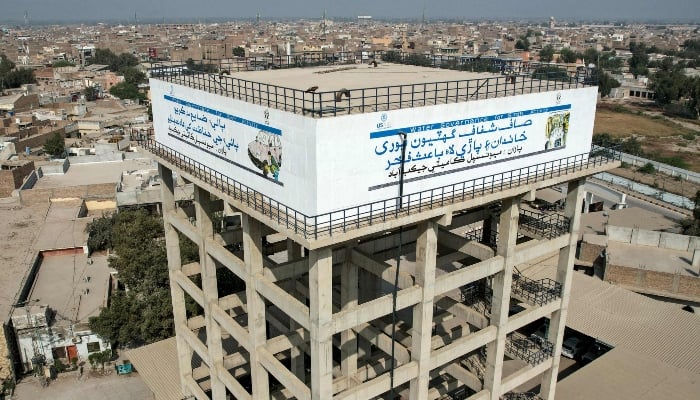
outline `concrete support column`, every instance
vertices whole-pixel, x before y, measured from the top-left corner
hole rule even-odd
[[[493,295],[492,299],[490,324],[497,328],[497,335],[496,340],[488,344],[484,380],[484,388],[489,390],[489,400],[499,400],[503,369],[506,338],[506,327],[508,316],[514,259],[518,228],[519,204],[520,198],[509,198],[503,200],[500,218],[500,228],[498,233],[497,254],[504,257],[504,270],[493,276],[492,281]]]
[[[298,347],[295,346],[290,349],[291,367],[291,372],[304,383],[306,380],[306,374],[304,362],[304,352]],[[288,261],[299,259],[301,257],[302,249],[301,245],[298,244],[292,240],[287,239],[287,257]],[[300,325],[290,318],[290,331],[294,331],[301,327]],[[291,288],[295,288],[293,284]],[[294,289],[293,292],[297,292]]]
[[[415,283],[421,287],[421,301],[413,307],[413,319],[411,360],[418,362],[418,376],[410,381],[410,400],[417,400],[428,399],[428,395],[430,375],[430,360],[435,278],[436,268],[438,223],[429,220],[420,223],[417,228]]]
[[[242,214],[244,257],[247,271],[246,284],[246,293],[248,317],[248,328],[252,347],[256,348],[264,346],[266,342],[266,324],[264,299],[257,291],[255,287],[255,280],[263,275],[263,267],[261,223],[248,215]],[[250,351],[250,361],[252,384],[252,398],[258,400],[269,400],[269,375],[262,365],[256,351]]]
[[[332,353],[332,252],[331,248],[323,248],[309,251],[309,290],[310,312],[311,380],[311,400],[324,400],[333,398]]]
[[[691,266],[692,266],[694,271],[700,273],[700,249],[694,249],[693,252],[692,262]]]
[[[213,316],[212,305],[218,304],[218,291],[216,273],[216,264],[213,258],[207,254],[205,242],[207,238],[213,238],[214,232],[213,228],[212,203],[210,193],[196,185],[194,194],[197,225],[200,235],[200,239],[198,244],[201,273],[202,288],[205,302],[203,305],[206,330],[207,346],[213,365],[210,365],[210,374],[212,398],[216,400],[226,398],[226,390],[225,386],[218,376],[217,369],[223,369],[223,361],[224,357],[221,336],[221,329]]]
[[[159,173],[162,180],[161,190],[166,248],[169,270],[170,288],[173,308],[174,326],[176,334],[177,352],[181,389],[184,396],[188,396],[192,394],[188,388],[185,378],[192,375],[191,359],[193,351],[189,346],[181,333],[188,329],[185,302],[184,291],[176,281],[174,277],[175,272],[180,271],[182,267],[178,233],[170,222],[170,217],[169,213],[175,211],[174,185],[172,171],[159,163]]]
[[[546,400],[553,400],[555,395],[555,389],[560,361],[560,355],[569,303],[574,261],[579,233],[581,217],[581,207],[586,179],[568,182],[565,214],[570,220],[570,239],[568,245],[559,250],[559,254],[556,279],[562,286],[561,308],[552,314],[548,331],[548,340],[553,343],[555,356],[551,368],[544,373],[542,381],[540,397]]]
[[[345,251],[345,260],[342,266],[341,277],[341,308],[343,310],[354,307],[358,304],[358,266],[351,262],[352,247],[348,246]],[[344,376],[349,377],[353,376],[357,371],[357,359],[358,345],[356,333],[351,329],[341,332],[341,370]]]

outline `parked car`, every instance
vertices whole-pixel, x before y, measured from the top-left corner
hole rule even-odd
[[[585,349],[585,344],[583,340],[577,337],[573,336],[566,339],[563,344],[561,354],[566,357],[571,359],[578,358],[582,354]]]

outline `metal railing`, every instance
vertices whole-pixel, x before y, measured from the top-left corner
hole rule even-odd
[[[541,398],[538,393],[532,392],[524,392],[518,393],[514,392],[510,392],[508,393],[507,393],[502,396],[502,400],[541,400]]]
[[[519,211],[519,217],[518,221],[519,227],[523,228],[532,232],[536,235],[542,238],[551,239],[561,236],[569,232],[570,223],[570,219],[563,215],[558,213],[543,213],[522,209]]]
[[[394,219],[400,218],[514,188],[557,177],[614,162],[619,159],[602,156],[592,157],[585,153],[473,179],[405,195],[386,199],[312,216],[307,215],[243,184],[181,153],[150,138],[139,137],[138,143],[145,149],[176,167],[211,185],[231,197],[241,205],[255,210],[289,231],[310,239],[342,233]]]
[[[473,282],[460,288],[462,303],[476,310],[488,318],[491,313],[491,305],[493,293],[492,289],[487,284],[483,279],[476,282]]]
[[[534,280],[524,276],[516,272],[513,275],[511,290],[512,294],[519,296],[524,300],[531,304],[541,306],[549,303],[561,297],[562,286],[560,283],[548,278]]]
[[[553,353],[553,347],[552,343],[548,341],[536,342],[521,333],[516,332],[512,332],[507,335],[506,346],[506,352],[510,355],[519,359],[533,366],[537,365],[552,357]]]
[[[468,356],[462,359],[463,364],[467,367],[467,369],[476,375],[479,379],[483,380],[485,376],[486,354],[486,349],[487,348],[483,347]]]
[[[482,78],[349,89],[342,89],[330,91],[313,91],[297,89],[238,78],[230,75],[229,70],[271,69],[326,65],[355,65],[356,61],[363,62],[371,58],[350,53],[340,53],[351,55],[337,56],[328,54],[320,55],[316,58],[304,58],[300,56],[284,56],[256,57],[227,64],[219,59],[219,74],[180,67],[154,67],[159,72],[151,76],[156,79],[272,108],[316,117],[331,116],[342,114],[384,111],[429,105],[450,103],[584,87],[593,85],[575,76],[561,76],[562,70],[536,73],[531,64],[505,67],[511,62],[495,59],[490,62],[500,66],[496,70],[508,74]],[[474,63],[463,57],[418,56],[426,59],[425,67],[445,68],[452,64],[462,66]],[[380,59],[381,53],[371,57]]]

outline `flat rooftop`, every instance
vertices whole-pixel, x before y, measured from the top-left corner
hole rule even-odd
[[[696,267],[692,267],[693,252],[676,250],[667,248],[639,245],[608,240],[607,251],[609,264],[619,266],[659,272],[673,274],[677,273],[684,276],[694,277],[698,278],[698,273],[695,271]]]
[[[99,314],[101,308],[107,306],[107,296],[109,285],[110,269],[108,265],[107,256],[93,257],[89,262],[87,254],[70,254],[68,255],[59,255],[45,256],[42,262],[29,298],[38,300],[38,303],[47,305],[62,318],[77,322],[87,322],[88,318]]]
[[[264,106],[316,117],[383,111],[432,105],[462,102],[492,98],[562,90],[590,86],[574,78],[559,80],[533,78],[528,70],[512,75],[464,71],[380,62],[375,68],[372,64],[337,64],[315,67],[273,69],[216,74],[187,71],[179,71],[152,79],[178,84]]]
[[[582,369],[564,379],[557,384],[556,399],[567,400],[607,399],[628,400],[654,400],[658,399],[673,400],[683,400],[696,398],[700,392],[700,375],[690,371],[675,367],[657,359],[638,352],[629,351],[622,348],[614,348]]]
[[[122,171],[130,171],[148,169],[154,168],[151,159],[144,158],[142,159],[128,159],[123,161],[79,164],[72,164],[65,174],[45,175],[37,181],[33,189],[45,189],[111,183],[115,184],[121,180]]]
[[[44,224],[50,204],[44,203],[25,206],[21,206],[17,198],[10,198],[0,201],[0,230],[1,234],[0,247],[0,270],[2,270],[2,279],[0,279],[0,319],[4,320],[9,316],[12,305],[15,301],[15,295],[19,291],[23,278],[30,266],[32,260],[36,253],[36,240]],[[9,204],[10,200],[16,200]]]
[[[316,92],[336,91],[343,88],[350,89],[372,88],[386,86],[421,84],[437,82],[468,80],[491,78],[500,76],[500,74],[472,72],[388,63],[379,63],[376,68],[369,64],[334,65],[318,67],[280,69],[273,69],[262,71],[244,71],[231,73],[233,77],[301,90],[305,90],[313,86],[317,86]]]

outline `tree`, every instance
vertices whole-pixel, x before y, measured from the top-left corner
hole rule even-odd
[[[138,87],[133,84],[126,82],[121,82],[111,87],[109,93],[118,98],[123,99],[145,100],[145,95],[139,91]]]
[[[232,53],[234,56],[241,57],[245,57],[245,50],[243,47],[239,46],[233,48]]]
[[[64,154],[65,148],[65,142],[64,138],[60,133],[56,132],[55,134],[46,141],[43,147],[44,152],[54,157],[58,157]]]
[[[520,49],[525,51],[529,50],[530,44],[528,39],[524,36],[521,37],[521,38],[516,41],[515,46],[516,49]]]
[[[598,90],[602,97],[606,97],[611,93],[612,88],[616,88],[621,86],[620,82],[613,78],[605,72],[596,69],[594,72],[598,79]]]
[[[84,89],[83,94],[84,94],[87,101],[94,101],[98,98],[99,90],[94,86],[89,86]]]
[[[108,307],[101,310],[98,316],[90,318],[90,327],[94,332],[116,344],[127,346],[146,344],[173,336],[173,319],[168,276],[168,268],[162,217],[147,213],[144,209],[121,211],[117,214],[106,214],[90,223],[87,228],[90,232],[88,243],[94,242],[96,247],[105,246],[110,243],[115,255],[109,257],[109,265],[117,271],[120,283],[130,290],[126,292],[119,290],[114,292]],[[181,234],[181,260],[183,264],[199,260],[198,247]],[[196,310],[196,303],[188,297],[187,310]],[[224,295],[235,292],[226,290],[227,286],[222,282],[220,292]],[[240,285],[236,285],[236,291],[242,290]]]
[[[100,64],[107,65],[111,72],[117,72],[126,67],[133,67],[139,64],[138,58],[133,55],[128,53],[124,53],[117,55],[108,49],[97,48],[94,55],[89,61],[90,64]]]
[[[120,73],[124,76],[125,82],[137,86],[141,83],[146,82],[146,74],[140,71],[134,67],[125,67],[120,70]]]
[[[541,79],[561,81],[568,81],[569,77],[567,71],[554,65],[544,65],[546,66],[541,66],[535,69],[532,76],[535,79]]]
[[[553,59],[554,53],[554,49],[552,45],[545,45],[539,53],[540,61],[545,62],[551,62]]]
[[[33,70],[24,68],[15,69],[16,65],[3,54],[0,54],[0,91],[6,88],[15,88],[19,87],[23,84],[36,83],[36,81]]]
[[[646,51],[646,45],[643,43],[630,42],[630,49],[632,56],[629,60],[629,64],[630,72],[633,74],[635,78],[641,75],[647,75],[648,73],[647,65],[649,61],[649,57]]]
[[[587,65],[592,63],[596,65],[596,68],[600,68],[598,58],[599,60],[600,54],[596,49],[592,48],[587,48],[583,53],[581,56],[583,59],[585,64]]]
[[[697,190],[694,199],[694,206],[693,213],[692,217],[681,221],[681,226],[683,230],[683,234],[693,236],[700,236],[700,190]]]
[[[688,88],[687,78],[679,66],[673,64],[672,59],[667,57],[661,61],[658,69],[651,77],[651,88],[655,91],[657,104],[664,106],[680,99],[680,98]]]
[[[578,54],[572,50],[567,48],[562,49],[562,50],[560,54],[560,60],[565,63],[574,63],[576,62],[578,58]]]
[[[58,60],[54,62],[53,61],[52,67],[55,68],[66,67],[70,67],[75,66],[75,63],[72,62],[67,60]]]
[[[85,231],[88,235],[87,245],[90,252],[105,250],[111,248],[112,248],[112,231],[116,218],[116,214],[112,213],[103,213],[101,217],[95,219],[86,225]]]

